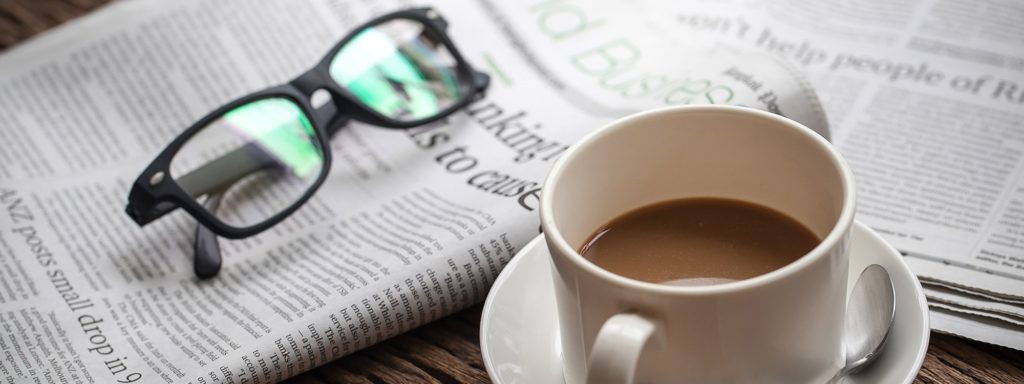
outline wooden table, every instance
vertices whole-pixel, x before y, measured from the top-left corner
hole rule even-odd
[[[480,355],[478,332],[481,306],[477,305],[460,313],[422,327],[370,348],[332,362],[291,380],[296,383],[489,383]],[[939,334],[932,332],[932,339],[923,368],[915,383],[986,383],[997,384],[1024,383],[1024,352],[1013,350]],[[98,7],[109,0],[0,0],[0,51],[24,39]]]

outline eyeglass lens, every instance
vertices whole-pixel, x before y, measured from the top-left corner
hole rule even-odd
[[[324,154],[310,120],[296,103],[282,96],[257,100],[235,107],[206,126],[189,139],[171,160],[171,175],[186,192],[204,206],[206,210],[226,224],[238,227],[247,227],[267,220],[295,203],[316,182],[325,164]]]
[[[471,89],[469,80],[458,70],[456,58],[440,38],[418,21],[407,19],[394,19],[363,30],[338,51],[328,67],[332,78],[363,104],[386,117],[401,121],[414,121],[434,116],[444,111],[467,96]]]

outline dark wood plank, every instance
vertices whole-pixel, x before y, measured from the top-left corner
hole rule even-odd
[[[320,380],[320,379],[313,375],[302,375],[289,381],[294,384],[325,384],[325,382]],[[361,379],[363,377],[356,376]]]
[[[916,382],[923,383],[948,383],[952,382],[1005,383],[1024,382],[1024,366],[1020,359],[1024,354],[1007,349],[976,342],[966,342],[962,339],[947,335],[933,333],[926,362]]]
[[[106,4],[110,0],[0,0],[0,50],[7,48],[19,42],[71,19],[77,17]]]
[[[369,378],[357,373],[349,371],[336,362],[332,362],[331,364],[327,364],[305,374],[288,381],[296,384],[297,382],[305,377],[315,377],[319,379],[324,383],[340,383],[363,384],[375,384]]]
[[[489,383],[482,363],[477,336],[481,309],[479,305],[354,354],[334,361],[288,381],[299,384],[322,384],[345,383],[368,384],[399,383]],[[1024,352],[1017,351],[934,333],[924,366],[915,383],[922,384],[972,383],[993,384],[1024,383]],[[97,8],[109,0],[0,0],[0,51],[39,33]]]
[[[414,383],[437,384],[442,383],[438,378],[400,357],[394,356],[387,352],[388,343],[383,343],[335,362],[345,369],[353,373],[361,375],[373,383]],[[332,383],[340,381],[327,380]]]

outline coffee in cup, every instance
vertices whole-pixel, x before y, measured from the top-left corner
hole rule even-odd
[[[626,213],[601,226],[582,246],[578,252],[591,262],[608,271],[631,279],[662,284],[686,286],[717,284],[751,278],[780,268],[805,255],[821,241],[816,234],[796,219],[774,209],[754,203],[739,200],[719,198],[684,198],[665,201],[646,206]]]

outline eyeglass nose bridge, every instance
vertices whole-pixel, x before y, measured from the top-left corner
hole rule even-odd
[[[311,70],[292,80],[289,84],[295,88],[307,97],[312,97],[312,94],[318,90],[325,89],[325,85],[333,80],[325,77],[320,71],[315,70]]]

